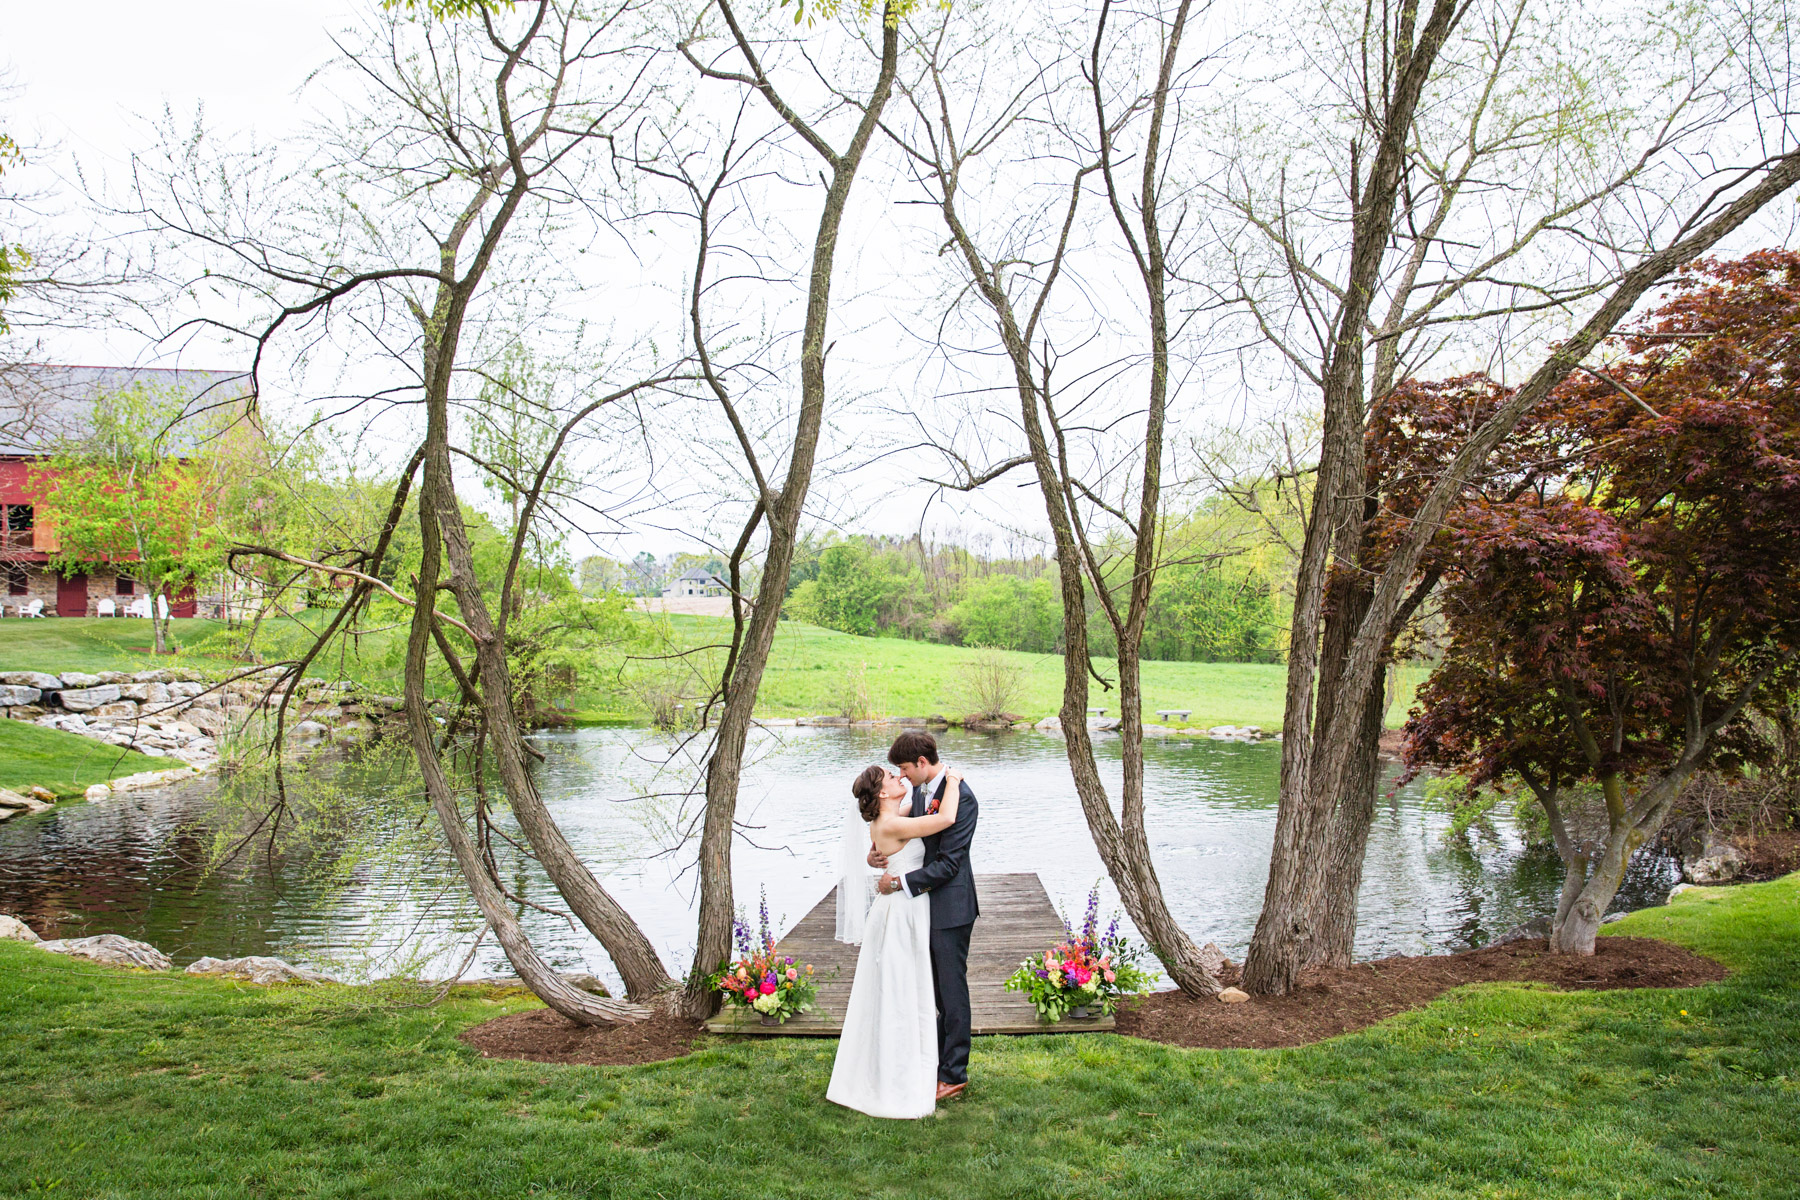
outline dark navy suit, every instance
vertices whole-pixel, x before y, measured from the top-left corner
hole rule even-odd
[[[924,837],[924,864],[904,877],[910,895],[930,894],[930,948],[939,1037],[939,1081],[952,1084],[966,1083],[972,1023],[967,977],[967,960],[973,924],[980,914],[969,854],[978,819],[978,804],[967,782],[961,785],[958,812],[954,824],[942,832]],[[926,816],[929,806],[924,786],[913,790],[912,816]],[[935,798],[941,798],[948,780],[939,783]]]

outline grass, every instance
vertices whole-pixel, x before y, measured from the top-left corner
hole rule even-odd
[[[88,786],[124,775],[182,766],[180,759],[156,758],[87,738],[22,721],[0,720],[0,787],[26,793],[35,784],[63,796],[79,796]]]
[[[843,712],[859,680],[875,713],[889,716],[961,715],[971,709],[962,676],[981,650],[888,638],[860,637],[789,620],[780,624],[758,700],[758,714],[778,718]],[[1280,729],[1287,669],[1281,664],[1145,662],[1142,669],[1146,716],[1157,722],[1156,709],[1191,709],[1190,718],[1165,723],[1203,727],[1224,724],[1248,724]],[[1021,669],[1016,711],[1035,719],[1057,713],[1061,703],[1064,660],[1058,655],[1009,653],[1004,656]],[[683,649],[721,641],[729,635],[729,622],[706,617],[664,616],[672,645]],[[1401,723],[1423,671],[1403,668],[1399,693],[1388,717],[1393,726]],[[1118,715],[1117,693],[1090,681],[1090,704]],[[1111,660],[1096,660],[1095,666],[1106,679],[1117,679]]]
[[[1608,930],[1670,938],[1727,961],[1735,975],[1699,990],[1563,993],[1521,984],[1468,988],[1369,1030],[1294,1051],[1186,1051],[1109,1035],[977,1039],[971,1096],[924,1123],[872,1121],[823,1101],[835,1043],[808,1039],[716,1040],[685,1059],[639,1067],[593,1068],[482,1060],[453,1039],[457,1030],[526,1002],[462,997],[430,1009],[376,1008],[354,989],[273,990],[151,973],[121,973],[0,942],[0,1195],[181,1200],[203,1197],[912,1197],[1491,1197],[1791,1197],[1800,1124],[1800,875],[1768,884],[1691,892]]]
[[[860,637],[792,621],[781,623],[758,701],[758,715],[773,718],[844,712],[852,693],[860,690],[873,713],[888,716],[962,715],[972,708],[963,679],[968,666],[981,650],[888,638]],[[223,622],[195,619],[173,623],[178,655],[152,659],[148,621],[87,618],[0,622],[0,670],[134,670],[174,664],[215,670],[235,665],[226,657]],[[1143,669],[1146,715],[1153,721],[1156,709],[1191,709],[1190,718],[1167,723],[1204,728],[1220,724],[1248,724],[1276,730],[1281,726],[1286,667],[1279,664],[1145,662]],[[365,638],[355,658],[342,651],[334,661],[315,664],[313,674],[342,674],[382,691],[396,692],[400,685],[395,630]],[[1055,655],[1009,653],[1004,656],[1021,669],[1015,712],[1036,719],[1056,713],[1061,703],[1063,659]],[[729,635],[729,622],[716,618],[671,616],[648,622],[675,650],[715,645]],[[258,640],[267,659],[299,652],[307,631],[299,623],[284,620],[267,622]],[[603,694],[581,697],[579,719],[633,720],[640,716],[627,696]],[[1401,723],[1423,671],[1404,668],[1389,724]],[[1094,683],[1090,703],[1118,715],[1117,693]],[[711,680],[717,671],[718,651],[701,651],[690,660]],[[1117,676],[1111,661],[1097,660],[1094,666],[1109,680]],[[626,670],[644,672],[655,668],[635,661]]]

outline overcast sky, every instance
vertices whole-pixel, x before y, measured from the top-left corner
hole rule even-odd
[[[274,142],[296,132],[308,118],[307,104],[329,102],[330,95],[301,85],[335,53],[329,36],[374,7],[374,1],[254,3],[183,0],[154,4],[102,0],[77,6],[0,0],[7,38],[0,52],[15,92],[5,105],[6,128],[22,141],[56,145],[44,164],[69,176],[76,161],[89,181],[118,178],[132,151],[146,145],[152,123],[167,105],[182,124],[202,109],[210,127]],[[858,182],[859,213],[848,226],[836,284],[831,371],[833,395],[857,397],[845,424],[830,433],[820,466],[828,473],[862,461],[869,446],[906,435],[904,412],[943,391],[981,380],[982,363],[963,380],[924,353],[935,321],[932,271],[946,261],[934,253],[941,236],[930,207],[906,207],[925,193],[901,178],[893,156]],[[596,306],[579,314],[626,338],[644,335],[625,326],[640,313],[662,307],[678,323],[682,273],[691,253],[682,230],[665,225],[652,236],[646,226],[632,231],[637,244],[601,246],[616,285],[582,302]],[[909,484],[929,463],[915,456],[882,462],[847,478],[821,478],[818,516],[884,532],[907,533],[917,524],[927,492]],[[600,544],[610,554],[689,548],[716,511],[691,501],[688,507],[640,508],[633,531]],[[1042,524],[1036,493],[1003,487],[982,500],[933,504],[931,522],[940,528],[1034,529]],[[53,362],[167,363],[168,349],[116,331],[51,333],[43,350]],[[1280,390],[1224,359],[1189,379],[1186,419],[1194,422],[1214,394],[1233,398],[1209,416],[1239,416]],[[1104,319],[1109,288],[1126,297],[1134,285],[1106,265],[1081,280],[1081,299]],[[800,190],[787,235],[809,243],[818,193]],[[180,366],[231,368],[233,348],[203,346],[182,352]],[[1235,32],[1255,0],[1220,1],[1207,16]],[[999,430],[1014,402],[1003,394],[994,400]],[[853,236],[874,219],[886,223],[879,238]],[[1103,346],[1101,359],[1136,351]],[[1785,226],[1785,215],[1749,241]],[[803,167],[802,182],[817,168],[815,161]]]

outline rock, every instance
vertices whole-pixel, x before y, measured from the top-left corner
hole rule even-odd
[[[226,729],[228,724],[225,714],[215,709],[190,708],[184,714],[184,721],[201,732],[215,737]]]
[[[159,704],[167,703],[171,697],[168,685],[159,681],[137,682],[120,687],[122,698],[143,702]]]
[[[56,803],[59,797],[55,793],[44,787],[34,785],[30,790],[30,794],[34,798],[47,805]]]
[[[115,671],[104,671],[98,673],[97,678],[100,685],[123,685],[136,681],[134,676],[130,673]]]
[[[1057,716],[1049,716],[1037,722],[1032,728],[1044,732],[1061,732],[1061,719]]]
[[[33,814],[49,811],[53,802],[47,802],[32,796],[27,796],[5,789],[0,789],[0,810],[6,811],[11,815],[21,812]]]
[[[1684,882],[1675,885],[1671,888],[1665,901],[1665,903],[1672,901],[1675,896],[1692,889],[1694,885]]]
[[[110,703],[103,704],[92,709],[92,716],[117,719],[122,718],[128,719],[137,717],[139,713],[138,706],[134,702],[127,700],[117,700]]]
[[[116,792],[127,792],[161,786],[194,778],[191,768],[184,767],[169,770],[145,772],[117,778],[111,781],[110,788]]]
[[[1219,1000],[1224,1003],[1233,1004],[1246,1002],[1251,998],[1247,993],[1235,987],[1227,987],[1218,994]]]
[[[0,939],[13,940],[35,943],[40,942],[39,936],[24,922],[10,915],[0,914]]]
[[[260,985],[286,984],[329,984],[338,981],[308,969],[295,967],[280,959],[266,956],[246,956],[225,960],[203,957],[185,967],[185,973],[195,975],[216,975],[242,979]]]
[[[1198,956],[1202,965],[1208,972],[1216,977],[1230,964],[1216,943],[1208,942],[1199,949]]]
[[[167,685],[169,696],[185,699],[190,699],[200,696],[206,689],[205,684],[198,682],[175,682]]]
[[[10,719],[28,721],[35,721],[47,714],[45,710],[41,705],[25,705],[7,708],[7,715]]]
[[[1172,736],[1177,732],[1169,727],[1158,724],[1147,724],[1142,727],[1143,736],[1160,738]]]
[[[172,673],[165,669],[155,669],[138,672],[129,677],[132,682],[142,684],[166,684],[172,681]]]
[[[32,671],[13,671],[0,673],[0,684],[35,688],[41,691],[51,691],[58,690],[65,686],[64,681],[56,676],[44,672]]]
[[[100,676],[92,674],[77,672],[64,672],[61,676],[61,687],[71,689],[84,689],[96,686],[102,683]]]
[[[34,705],[42,698],[42,691],[38,688],[29,686],[4,684],[0,686],[0,706],[8,707]]]
[[[1552,931],[1553,917],[1546,915],[1513,927],[1495,938],[1489,945],[1503,945],[1513,942],[1531,939],[1547,939]]]
[[[1605,914],[1602,919],[1602,924],[1610,924],[1624,919],[1630,913],[1621,912]]]
[[[1122,723],[1120,719],[1116,718],[1095,717],[1088,720],[1088,729],[1093,732],[1113,732],[1118,730]]]
[[[590,973],[563,974],[564,980],[580,990],[604,997],[612,995],[604,983]],[[524,983],[518,976],[506,976],[471,980],[466,982],[504,988],[527,988]]]
[[[104,965],[164,971],[171,969],[172,964],[168,957],[151,945],[114,934],[104,934],[89,937],[39,942],[39,948],[52,952],[84,958]]]
[[[1682,876],[1689,884],[1710,885],[1730,882],[1742,875],[1748,864],[1747,856],[1735,846],[1727,842],[1709,841],[1703,854],[1696,858],[1684,859],[1681,866]]]
[[[328,727],[321,723],[309,720],[300,722],[290,728],[289,734],[296,743],[305,744],[315,743],[324,739],[330,733]]]
[[[61,705],[66,709],[73,711],[89,711],[120,700],[122,695],[117,685],[101,685],[82,689],[65,689],[57,694]]]
[[[403,711],[405,702],[402,697],[379,695],[372,695],[364,698],[363,703],[367,705],[378,705],[394,712]]]
[[[102,783],[89,786],[84,793],[85,799],[92,801],[104,799],[110,795],[112,790],[109,785]]]

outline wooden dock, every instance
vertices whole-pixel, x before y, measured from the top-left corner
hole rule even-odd
[[[1115,1024],[1111,1015],[1085,1021],[1042,1022],[1024,995],[1004,990],[1004,983],[1025,958],[1045,951],[1064,938],[1064,927],[1035,873],[977,875],[976,883],[981,913],[972,935],[968,969],[974,1035],[1072,1033],[1112,1030]],[[836,897],[835,887],[778,943],[777,953],[814,965],[819,994],[814,1010],[779,1025],[763,1025],[757,1015],[741,1007],[727,1007],[706,1024],[710,1032],[775,1036],[839,1036],[860,947],[835,941]]]

